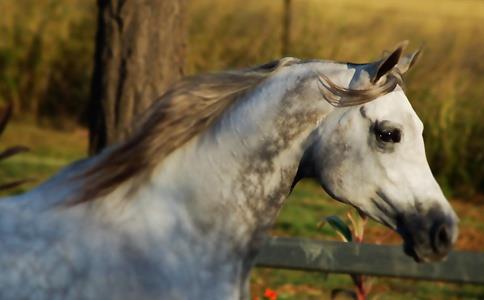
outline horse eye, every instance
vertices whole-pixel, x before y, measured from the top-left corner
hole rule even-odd
[[[396,143],[400,142],[401,138],[401,134],[400,130],[395,128],[396,129],[385,129],[379,130],[381,129],[376,129],[375,133],[378,140],[386,143],[393,142],[391,143]]]

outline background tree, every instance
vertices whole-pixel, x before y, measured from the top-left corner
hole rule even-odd
[[[130,133],[133,120],[164,92],[167,87],[182,76],[183,72],[186,43],[186,27],[184,17],[188,0],[98,0],[98,26],[96,38],[95,61],[91,99],[88,107],[90,140],[89,149],[90,154],[98,152],[106,146],[122,140]]]

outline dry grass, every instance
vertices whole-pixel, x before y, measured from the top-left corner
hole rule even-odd
[[[425,136],[430,163],[440,182],[460,195],[466,195],[484,189],[484,142],[484,124],[481,120],[484,92],[484,2],[477,0],[409,0],[405,1],[373,0],[364,1],[354,0],[293,0],[293,22],[291,30],[292,41],[289,52],[290,56],[332,59],[344,61],[363,62],[379,58],[383,50],[393,47],[399,41],[408,39],[415,48],[425,44],[424,55],[419,64],[408,76],[408,95],[426,127]],[[79,118],[89,94],[96,15],[94,2],[81,0],[0,1],[0,28],[2,35],[0,42],[0,101],[15,101],[19,112],[53,120]],[[187,67],[188,73],[225,69],[265,62],[281,56],[282,0],[193,0],[188,13],[190,27]]]
[[[425,134],[428,156],[432,167],[442,185],[448,190],[452,189],[463,196],[484,188],[484,146],[482,138],[484,134],[484,123],[481,119],[484,93],[484,32],[484,1],[427,0],[393,1],[372,0],[363,2],[356,0],[296,0],[293,6],[293,24],[291,30],[292,41],[289,55],[304,58],[320,58],[344,61],[363,62],[379,58],[383,50],[391,48],[400,41],[408,39],[414,48],[424,45],[424,55],[417,66],[408,76],[409,97],[425,125]],[[191,22],[188,67],[190,73],[241,66],[263,62],[281,56],[282,1],[234,0],[230,1],[214,0],[197,0],[191,8],[190,15]]]

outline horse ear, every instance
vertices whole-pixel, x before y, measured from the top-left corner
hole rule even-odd
[[[408,42],[404,41],[399,44],[390,54],[386,54],[383,59],[376,62],[370,64],[368,70],[370,77],[371,83],[375,84],[380,78],[386,74],[395,67],[399,63],[402,53]]]
[[[421,55],[422,51],[422,47],[416,51],[412,53],[406,55],[400,59],[396,67],[398,68],[401,74],[403,74],[407,72],[418,60]]]

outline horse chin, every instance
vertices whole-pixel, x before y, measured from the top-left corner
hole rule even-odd
[[[427,262],[425,258],[418,254],[416,250],[413,246],[410,245],[410,243],[404,242],[403,247],[404,253],[409,256],[413,258],[415,262],[420,263],[422,263]]]
[[[408,240],[404,238],[404,240],[403,249],[405,254],[413,258],[415,262],[420,263],[426,263],[437,262],[445,260],[447,257],[447,253],[445,254],[438,254],[434,253],[430,250],[425,250],[424,248],[414,245],[413,242],[409,241]]]

